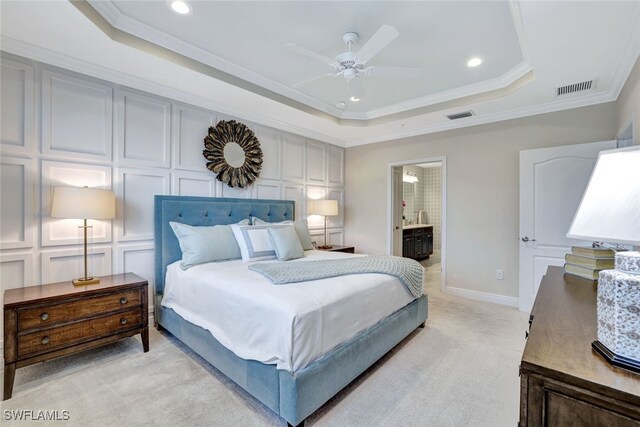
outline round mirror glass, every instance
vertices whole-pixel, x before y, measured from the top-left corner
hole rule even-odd
[[[232,167],[238,168],[244,165],[245,159],[245,152],[239,144],[235,142],[228,142],[224,147],[224,158],[227,164]]]

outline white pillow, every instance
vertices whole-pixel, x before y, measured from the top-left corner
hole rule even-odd
[[[304,250],[312,250],[316,248],[313,245],[309,230],[308,225],[306,220],[297,220],[295,221],[287,220],[275,223],[270,223],[260,219],[261,218],[253,217],[252,218],[253,225],[278,224],[293,224],[295,228],[296,232]]]
[[[268,230],[269,235],[277,257],[281,261],[286,261],[301,258],[305,256],[304,251],[296,231],[293,227],[277,228],[271,226]]]
[[[273,259],[277,257],[269,235],[268,229],[272,228],[293,227],[293,224],[286,224],[278,225],[271,224],[267,225],[256,226],[238,225],[230,225],[241,252],[242,260],[246,262]]]
[[[236,241],[233,233],[229,225],[203,226],[193,226],[186,224],[175,222],[169,223],[177,238],[182,252],[182,260],[180,264],[181,268],[185,270],[195,265],[208,262],[216,262],[237,259],[241,258],[241,253]],[[241,225],[245,225],[249,224],[249,220],[245,219],[236,224]]]

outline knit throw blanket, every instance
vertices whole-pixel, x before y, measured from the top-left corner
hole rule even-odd
[[[262,274],[274,284],[278,285],[336,277],[346,275],[376,273],[391,275],[399,279],[409,293],[416,298],[420,297],[423,293],[423,267],[415,260],[401,257],[381,255],[349,258],[333,260],[324,260],[301,262],[259,263],[252,265],[248,268]]]

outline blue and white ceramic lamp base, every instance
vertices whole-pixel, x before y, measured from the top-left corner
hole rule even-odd
[[[640,252],[620,252],[615,255],[615,270],[604,270],[600,272],[599,277],[597,296],[597,334],[598,340],[593,343],[593,348],[612,364],[619,367],[640,373]]]

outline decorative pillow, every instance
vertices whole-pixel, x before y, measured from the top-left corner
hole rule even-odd
[[[271,223],[267,222],[253,216],[252,218],[253,225],[278,224],[288,224],[293,223],[299,239],[301,243],[304,250],[312,250],[316,248],[312,245],[312,241],[306,220],[301,220],[291,221],[289,220],[276,223]]]
[[[268,225],[249,226],[247,225],[232,225],[231,228],[240,249],[241,255],[244,262],[263,260],[270,259],[275,259],[277,256],[270,239],[268,229],[271,228],[293,228],[292,224],[270,224]]]
[[[170,225],[179,242],[182,254],[181,268],[185,270],[195,265],[208,262],[214,262],[232,260],[241,258],[241,252],[230,225],[202,226],[193,226],[177,222],[169,222]],[[248,225],[249,220],[245,219],[237,224]]]
[[[282,261],[290,260],[304,257],[304,251],[297,233],[294,227],[288,227],[278,228],[270,227],[268,231],[270,239],[276,253],[277,258]]]

